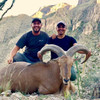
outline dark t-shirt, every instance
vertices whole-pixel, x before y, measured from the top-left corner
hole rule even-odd
[[[63,50],[67,51],[70,47],[72,47],[74,43],[77,43],[77,41],[72,37],[66,35],[63,39],[60,39],[56,37],[55,39],[49,38],[48,43],[49,44],[54,44],[60,46]],[[58,57],[55,53],[51,52],[51,59],[57,58]]]
[[[37,53],[47,42],[49,38],[49,37],[46,33],[41,31],[39,35],[35,36],[31,33],[33,32],[31,31],[25,34],[20,38],[16,44],[18,47],[23,48],[25,46],[26,46],[25,51],[24,53],[27,58],[34,62],[39,61],[39,58],[37,57]]]

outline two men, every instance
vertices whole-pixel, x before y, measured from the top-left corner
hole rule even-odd
[[[37,18],[34,18],[32,21],[31,28],[32,26],[32,31],[29,32],[25,34],[19,39],[11,53],[10,58],[8,61],[8,63],[16,62],[21,61],[23,61],[31,63],[35,63],[39,61],[39,58],[38,57],[42,56],[39,53],[40,49],[48,42],[48,44],[54,44],[59,46],[66,51],[71,47],[77,44],[77,42],[74,38],[67,35],[65,35],[65,34],[67,27],[65,23],[63,22],[59,22],[57,25],[56,29],[58,33],[58,34],[53,40],[52,36],[50,39],[49,36],[44,32],[40,31],[41,27],[42,27],[41,20]],[[76,73],[74,68],[72,65],[71,74],[71,79],[72,81],[76,79]],[[19,53],[18,52],[19,49],[24,47],[25,45],[26,47],[25,52],[23,54]],[[57,55],[56,54],[52,52],[51,55],[51,59],[57,58]],[[37,58],[37,54],[38,52],[38,56]]]
[[[37,57],[37,53],[47,42],[49,38],[49,36],[44,32],[40,31],[40,30],[42,26],[41,20],[38,18],[34,18],[32,21],[31,25],[32,29],[32,31],[28,31],[30,32],[24,34],[18,41],[16,44],[16,45],[11,52],[10,57],[8,60],[8,62],[9,64],[13,62],[23,61],[26,62],[31,63],[35,63],[39,61],[39,58]],[[18,52],[20,48],[24,48],[22,47],[26,46],[24,53],[22,53],[22,54]]]

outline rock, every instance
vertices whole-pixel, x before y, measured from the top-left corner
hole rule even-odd
[[[94,88],[92,95],[92,99],[100,99],[100,83],[97,83],[95,87]]]
[[[1,93],[2,96],[6,95],[4,96],[10,96],[11,94],[11,90],[8,90]]]
[[[15,93],[13,93],[10,97],[11,100],[27,100],[27,97],[22,94],[23,93],[17,92]]]
[[[31,95],[27,98],[30,100],[38,100],[38,95],[32,96],[34,95]]]

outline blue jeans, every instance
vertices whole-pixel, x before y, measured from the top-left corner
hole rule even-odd
[[[75,66],[72,66],[71,71],[71,78],[70,79],[71,81],[75,81],[77,77],[76,76],[76,71],[74,67]]]
[[[32,63],[36,63],[37,62],[33,62],[28,59],[24,54],[18,52],[14,57],[13,60],[13,62],[20,62],[21,61],[30,63],[34,64]]]

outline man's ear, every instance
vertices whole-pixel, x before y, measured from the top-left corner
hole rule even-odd
[[[66,32],[67,28],[65,25],[65,30]]]
[[[41,22],[41,28],[43,24]]]
[[[56,30],[58,30],[58,27],[56,27]]]
[[[33,23],[31,23],[31,28],[33,25]]]

